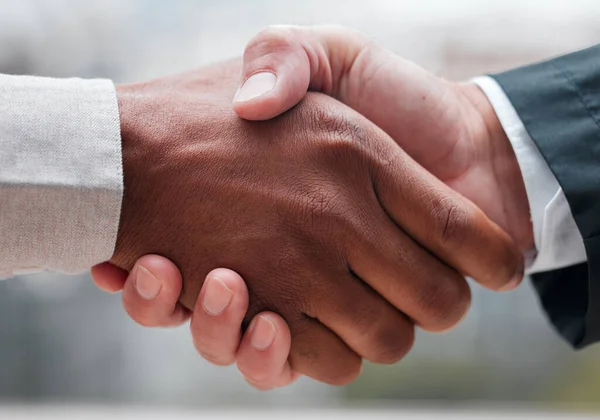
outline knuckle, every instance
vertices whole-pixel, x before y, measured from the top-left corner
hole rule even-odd
[[[313,117],[313,124],[316,132],[321,133],[325,135],[325,140],[322,144],[323,148],[338,157],[364,151],[367,144],[367,135],[361,124],[353,116],[327,104],[321,104],[314,108]]]
[[[292,31],[288,28],[281,26],[270,26],[262,30],[251,39],[246,46],[245,55],[262,55],[287,49],[296,45],[292,36]]]
[[[344,150],[348,149],[353,150],[358,147],[361,148],[366,144],[365,133],[360,124],[350,116],[337,110],[329,109],[322,109],[317,112],[318,124],[319,129],[329,134],[332,147],[338,147]]]
[[[414,328],[412,325],[408,328],[400,328],[396,325],[392,325],[393,328],[386,328],[379,331],[374,338],[373,342],[375,343],[376,349],[373,357],[369,358],[369,361],[380,364],[392,364],[397,362],[403,358],[410,350],[414,343]]]
[[[343,45],[352,45],[360,48],[374,43],[374,41],[362,32],[356,29],[339,24],[327,24],[318,26],[318,30],[328,38],[334,40],[335,43]]]
[[[437,236],[437,239],[442,245],[455,247],[460,246],[467,237],[472,228],[474,215],[471,209],[453,198],[446,197],[439,200],[433,204],[431,213],[433,217],[434,225],[433,233]]]
[[[316,327],[317,323],[313,321],[307,321],[306,317],[304,320],[290,327],[292,334],[292,346],[289,357],[290,366],[292,370],[310,377],[320,382],[335,386],[348,384],[359,376],[362,368],[362,358],[348,347],[341,339],[325,329]]]
[[[355,345],[362,343],[362,347],[366,349],[362,356],[372,362],[382,364],[392,364],[403,358],[412,346],[414,338],[414,325],[406,319],[404,315],[394,309],[391,311],[387,305],[362,305],[362,308],[347,308],[346,313],[350,314],[355,335]]]
[[[352,382],[357,379],[360,374],[362,370],[362,359],[358,358],[353,358],[352,360],[345,363],[343,368],[339,368],[335,370],[330,371],[326,377],[322,378],[322,381],[330,385],[335,386],[341,386],[346,385]]]
[[[427,321],[422,327],[429,331],[443,331],[453,327],[465,316],[471,303],[471,294],[469,286],[464,278],[457,276],[458,277],[434,283],[422,296],[420,304],[426,314]]]

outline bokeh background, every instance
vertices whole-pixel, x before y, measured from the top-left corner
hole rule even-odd
[[[304,379],[285,389],[264,393],[250,389],[234,368],[213,367],[196,355],[187,328],[149,329],[136,325],[125,314],[118,295],[106,295],[95,288],[88,274],[75,277],[41,274],[0,281],[0,406],[45,403],[75,405],[154,407],[167,410],[183,407],[194,410],[225,408],[398,407],[443,407],[484,407],[488,411],[519,408],[533,410],[600,413],[600,345],[575,353],[552,331],[528,282],[510,294],[494,294],[473,285],[473,307],[458,329],[442,334],[418,333],[415,348],[406,359],[394,366],[367,365],[359,379],[347,387],[333,388]],[[600,2],[593,0],[211,0],[0,0],[0,72],[49,76],[111,77],[116,83],[153,78],[239,55],[252,35],[269,24],[341,24],[357,28],[404,57],[448,78],[462,79],[531,62],[600,42]]]

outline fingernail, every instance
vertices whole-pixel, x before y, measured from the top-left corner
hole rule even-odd
[[[136,269],[135,286],[138,293],[141,297],[147,300],[151,300],[155,298],[161,290],[162,284],[149,270],[142,266],[138,266]]]
[[[254,74],[247,79],[237,92],[234,99],[235,102],[245,102],[263,95],[272,90],[276,82],[276,77],[274,73],[270,72],[260,72]]]
[[[252,331],[251,339],[251,343],[254,348],[258,350],[266,350],[272,344],[275,337],[276,331],[275,325],[266,317],[261,315],[257,319]]]
[[[216,316],[224,312],[230,303],[233,297],[233,292],[219,279],[215,277],[208,278],[203,300],[203,305],[204,309],[209,315]]]

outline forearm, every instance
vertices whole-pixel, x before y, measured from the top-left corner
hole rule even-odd
[[[122,172],[118,108],[112,82],[103,80],[57,79],[0,75],[0,273],[5,276],[24,271],[37,271],[46,269],[69,273],[79,272],[111,257],[117,233],[122,193]]]

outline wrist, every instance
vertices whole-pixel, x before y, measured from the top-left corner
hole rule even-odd
[[[486,164],[488,170],[492,171],[498,187],[499,194],[497,206],[502,206],[506,222],[505,228],[523,252],[529,251],[535,248],[533,229],[528,198],[521,170],[513,147],[491,103],[485,93],[474,83],[465,83],[460,85],[460,89],[480,118],[483,123],[475,136],[475,140],[487,145],[483,149],[489,152]]]
[[[136,93],[135,85],[118,85],[116,89],[119,110],[123,172],[123,183],[124,187],[119,225],[114,253],[110,261],[115,265],[127,270],[132,268],[136,256],[130,252],[134,249],[132,241],[135,241],[134,226],[135,221],[141,219],[143,207],[139,202],[135,206],[136,197],[143,195],[142,189],[144,184],[139,173],[140,169],[144,167],[143,162],[143,150],[139,147],[143,144],[142,123],[140,116],[142,107],[138,103],[142,100]]]

